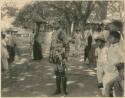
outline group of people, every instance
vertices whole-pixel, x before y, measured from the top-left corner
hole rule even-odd
[[[95,65],[97,69],[97,76],[98,86],[97,86],[101,92],[102,95],[107,97],[116,96],[123,96],[124,88],[123,84],[124,82],[124,65],[121,48],[120,44],[121,36],[121,31],[113,30],[112,30],[107,27],[108,26],[107,24],[103,26],[104,27],[98,26],[93,33],[90,28],[87,28],[84,33],[84,38],[82,38],[82,36],[79,29],[76,30],[76,34],[74,34],[75,42],[75,48],[76,52],[75,53],[78,57],[79,55],[79,51],[81,43],[81,39],[85,39],[84,59],[84,61],[85,63],[88,57],[90,65]],[[56,76],[56,81],[57,89],[55,94],[57,94],[61,93],[61,89],[60,87],[62,81],[63,87],[63,91],[66,95],[67,94],[66,89],[66,81],[67,81],[65,73],[66,66],[65,62],[66,62],[69,55],[70,48],[69,41],[66,36],[68,35],[58,26],[57,26],[54,31],[52,37],[51,45],[50,50],[49,61],[55,64],[56,66],[55,74]],[[91,60],[92,58],[93,60],[93,61]]]
[[[11,32],[9,32],[5,33],[1,32],[1,65],[2,71],[5,71],[5,73],[8,73],[10,68],[10,65],[14,62],[15,58],[16,42],[14,36],[15,35]]]
[[[75,54],[79,57],[79,51],[81,45],[81,41],[83,38],[85,42],[84,57],[84,62],[86,62],[87,58],[88,58],[91,65],[95,64],[97,68],[97,72],[98,88],[102,91],[102,95],[107,97],[114,96],[113,92],[116,91],[115,96],[123,96],[123,90],[124,86],[123,87],[124,79],[124,64],[122,56],[122,52],[120,48],[121,32],[116,30],[112,30],[108,29],[104,26],[104,28],[103,29],[99,27],[95,30],[94,34],[90,28],[86,28],[86,29],[84,33],[84,39],[79,29],[76,30],[76,34],[74,34],[75,42],[75,50],[76,50]],[[54,94],[60,94],[61,92],[61,83],[62,85],[64,94],[67,95],[67,85],[66,68],[67,70],[66,63],[67,61],[69,56],[70,48],[68,36],[61,26],[60,22],[58,22],[58,23],[54,25],[53,30],[52,38],[49,56],[49,62],[50,62],[56,65],[55,67],[56,83],[56,90]],[[14,41],[14,37],[13,33],[7,34],[7,35],[3,33],[1,35],[1,59],[2,69],[6,71],[10,70],[9,69],[9,65],[7,64],[11,64],[14,60],[15,56],[15,52],[16,42]],[[39,60],[43,58],[41,47],[41,39],[40,35],[34,36],[34,40],[33,49],[34,60]],[[97,63],[93,63],[91,59],[93,59]],[[121,91],[122,93],[118,93]]]
[[[124,88],[124,64],[122,54],[123,53],[120,44],[121,36],[121,32],[116,30],[104,29],[104,31],[99,32],[98,36],[96,36],[95,41],[95,42],[97,46],[95,50],[96,63],[97,67],[97,76],[98,84],[98,88],[102,90],[102,95],[107,97],[120,96],[118,97],[123,96]],[[104,33],[106,33],[105,30],[108,31],[107,35],[108,35],[105,39]]]

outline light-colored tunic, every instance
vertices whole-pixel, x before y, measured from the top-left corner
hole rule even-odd
[[[2,66],[4,70],[8,70],[8,60],[6,60],[10,57],[9,56],[6,45],[6,41],[7,40],[3,39],[1,41],[1,58]]]

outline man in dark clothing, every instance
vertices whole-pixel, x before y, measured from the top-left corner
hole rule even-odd
[[[85,54],[84,59],[85,62],[88,57],[90,49],[91,51],[92,40],[92,36],[90,34],[87,40],[88,40],[87,43],[88,41],[87,47],[86,45],[84,52],[85,50],[84,54],[85,52],[84,56]]]
[[[33,54],[34,60],[41,60],[43,58],[41,49],[41,45],[36,41],[38,40],[34,40],[33,49]]]
[[[8,49],[9,57],[8,62],[11,63],[14,61],[15,57],[15,51],[16,43],[14,37],[14,35],[11,31],[10,34],[7,35],[7,51]]]

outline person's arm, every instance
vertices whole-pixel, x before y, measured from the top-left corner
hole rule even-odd
[[[116,64],[117,69],[119,70],[124,69],[124,65],[123,58],[122,56],[123,52],[120,48],[120,45],[118,49],[117,48],[118,53],[117,51],[118,55],[119,62]]]
[[[124,65],[123,56],[122,58],[123,51],[121,51],[120,46],[117,46],[116,49],[115,54],[115,58],[114,56],[115,60],[115,63],[114,64],[117,68],[119,70],[124,69]]]
[[[96,60],[98,57],[98,50],[100,49],[96,48],[95,50],[95,54]]]

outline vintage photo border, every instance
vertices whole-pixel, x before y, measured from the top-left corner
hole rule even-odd
[[[123,24],[124,24],[124,29],[125,29],[125,0],[73,0],[73,1],[124,1],[124,12],[122,13],[123,14]],[[72,0],[32,0],[32,1],[72,1]],[[123,41],[123,51],[124,51],[124,55],[125,55],[125,38],[122,41]],[[2,24],[1,24],[1,19],[0,19],[0,30],[1,30],[1,26]],[[1,2],[2,2],[2,0],[0,1],[0,6],[2,4]],[[74,98],[82,98],[82,97],[74,97]],[[124,58],[124,62],[125,62],[125,56],[122,57]],[[1,50],[1,43],[0,43],[0,50]],[[124,36],[125,36],[125,31],[124,31]],[[15,98],[20,98],[20,97],[15,97]],[[48,97],[43,97],[43,98],[48,98]],[[1,70],[1,66],[0,66],[0,70]],[[0,94],[1,94],[1,90],[0,90]],[[5,98],[9,98],[9,97],[5,97]],[[41,98],[41,97],[37,97],[37,98]],[[0,10],[0,13],[1,13],[1,10]],[[0,71],[0,74],[1,74],[1,71]],[[124,74],[125,74],[125,71],[124,71]],[[124,84],[125,84],[125,81],[124,81]],[[0,87],[1,87],[1,84],[0,84]],[[124,88],[125,88],[125,85],[124,85]],[[124,90],[124,93],[125,93],[125,90]],[[32,97],[29,97],[29,98],[32,98]],[[52,97],[52,98],[55,98],[55,97]],[[96,98],[96,97],[93,97],[93,98]],[[1,78],[1,75],[0,78]],[[70,98],[70,97],[67,97]],[[20,2],[20,0],[19,1]],[[0,53],[1,54],[1,52]],[[125,94],[124,95],[125,96]],[[23,1],[23,0],[22,0]],[[1,14],[0,14],[1,15]],[[1,35],[0,35],[1,36]],[[1,38],[1,37],[0,37]],[[1,56],[0,57],[1,57]],[[125,69],[124,69],[125,70]],[[1,96],[2,97],[2,96]],[[4,97],[3,97],[4,98]],[[86,97],[85,97],[86,98]],[[89,97],[88,97],[89,98]]]

